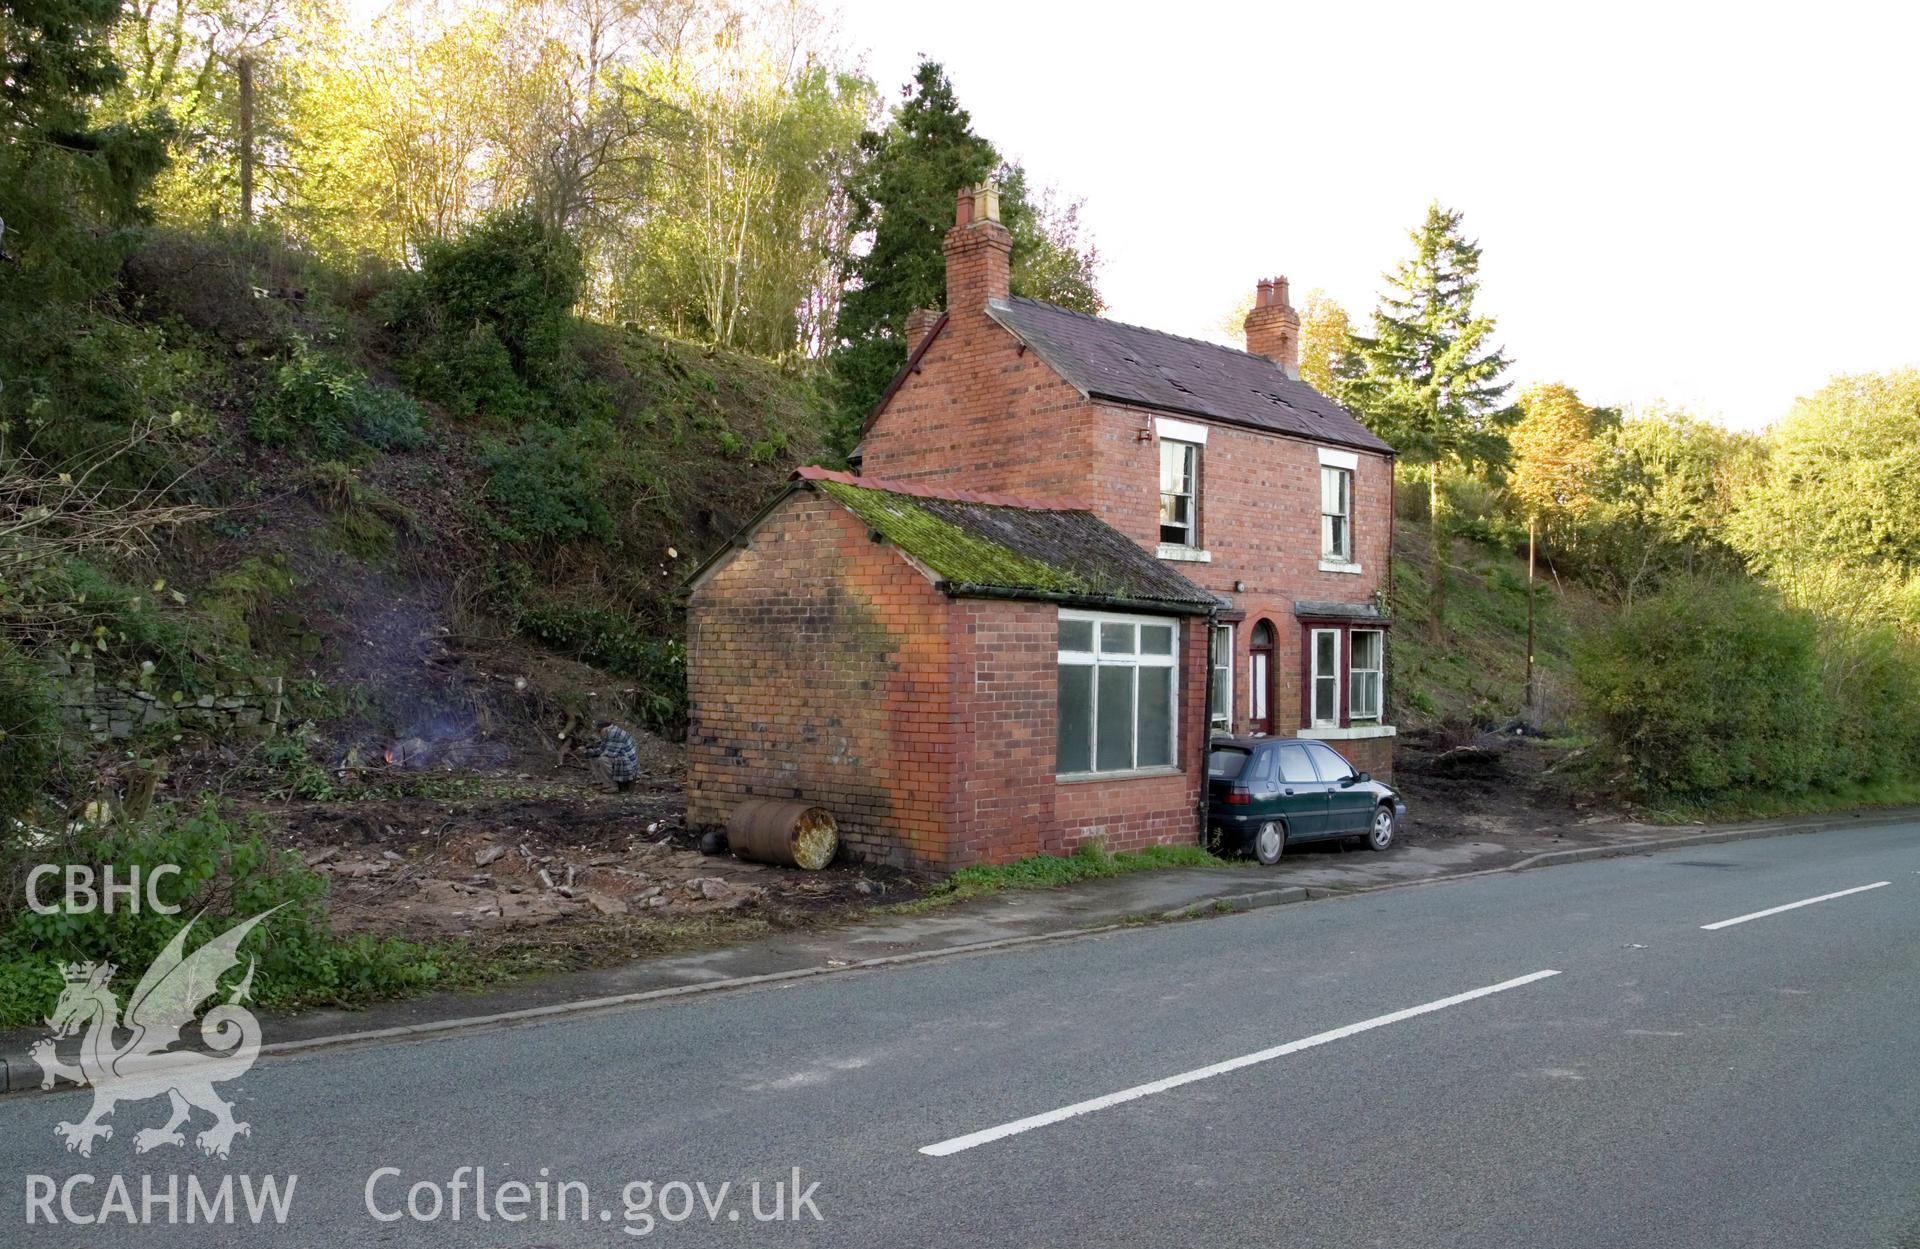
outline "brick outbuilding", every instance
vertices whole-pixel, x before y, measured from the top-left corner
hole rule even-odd
[[[1074,502],[961,492],[803,468],[783,495],[693,579],[689,602],[689,820],[694,826],[723,824],[735,805],[750,797],[803,797],[833,809],[850,852],[863,859],[942,869],[1071,850],[1092,836],[1114,849],[1199,840],[1209,616],[1218,600]]]

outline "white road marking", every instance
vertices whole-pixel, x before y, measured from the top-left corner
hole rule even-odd
[[[1883,881],[1809,898],[1737,917],[1700,926],[1702,930],[1710,931],[1721,929],[1815,904],[1887,886],[1892,882]]]
[[[1405,1009],[1085,1101],[922,1147],[920,1153],[941,1158],[1044,1126],[1269,1061],[1398,1022],[1531,984],[1561,973],[1548,969]]]

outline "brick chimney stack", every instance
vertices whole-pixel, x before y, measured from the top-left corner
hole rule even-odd
[[[1266,357],[1278,364],[1292,377],[1298,378],[1298,353],[1300,318],[1289,302],[1289,279],[1282,276],[1271,279],[1261,279],[1257,285],[1255,305],[1244,322],[1246,349],[1249,353]]]
[[[956,224],[946,234],[943,246],[946,259],[948,313],[963,316],[982,311],[989,300],[1004,299],[1009,296],[1011,234],[1000,221],[998,184],[991,180],[979,186],[961,189],[956,196]]]
[[[913,308],[907,315],[904,328],[904,338],[907,352],[911,353],[917,348],[938,321],[941,314],[938,310],[923,308]]]

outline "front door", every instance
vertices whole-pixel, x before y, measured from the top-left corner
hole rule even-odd
[[[1249,718],[1248,731],[1255,735],[1270,735],[1273,729],[1272,688],[1275,631],[1270,621],[1260,620],[1254,626],[1250,636],[1249,687]]]

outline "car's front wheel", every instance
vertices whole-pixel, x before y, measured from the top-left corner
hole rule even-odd
[[[1285,827],[1277,822],[1268,822],[1261,824],[1253,839],[1252,844],[1255,856],[1261,864],[1272,865],[1278,862],[1283,855],[1285,847]]]
[[[1367,844],[1370,849],[1376,851],[1384,851],[1390,847],[1394,839],[1395,817],[1392,808],[1386,805],[1382,805],[1376,808],[1367,837]]]

